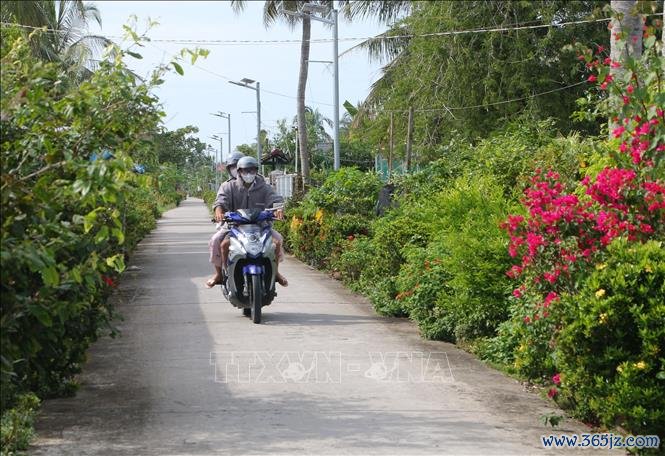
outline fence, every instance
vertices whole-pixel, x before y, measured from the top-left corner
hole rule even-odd
[[[277,193],[283,197],[284,199],[288,199],[292,196],[293,192],[296,174],[271,174],[271,180],[275,188]]]
[[[389,169],[389,165],[388,160],[384,158],[380,155],[376,155],[375,160],[375,169],[380,178],[385,182],[388,181]],[[401,160],[394,159],[392,163],[392,168],[390,171],[391,176],[403,175],[407,173],[405,163]],[[409,172],[420,171],[420,165],[412,163]]]

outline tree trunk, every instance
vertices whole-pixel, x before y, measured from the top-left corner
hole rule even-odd
[[[310,45],[311,27],[311,22],[309,16],[305,15],[302,19],[302,36],[301,51],[300,70],[298,83],[297,98],[298,137],[301,160],[301,166],[304,185],[309,183],[310,177],[310,169],[309,150],[307,140],[307,129],[305,113],[305,95],[308,72],[308,65]]]
[[[643,24],[641,15],[637,13],[636,9],[637,5],[637,0],[611,0],[611,8],[615,13],[612,22],[610,41],[611,45],[610,54],[610,58],[614,61],[621,63],[621,66],[617,68],[611,68],[610,71],[615,80],[620,80],[624,77],[625,71],[625,63],[628,58],[632,58],[637,59],[641,57],[642,51],[642,28]],[[610,101],[617,108],[621,106],[621,101],[617,94],[612,94]],[[618,126],[611,118],[609,121],[609,134]]]
[[[611,0],[611,9],[616,12],[618,17],[612,18],[611,39],[611,52],[610,56],[614,61],[623,62],[629,57],[638,58],[642,55],[642,28],[643,24],[641,15],[636,10],[637,4],[637,0]],[[625,36],[621,41],[617,40],[617,36],[625,34]],[[616,73],[620,73],[622,68],[612,69]]]

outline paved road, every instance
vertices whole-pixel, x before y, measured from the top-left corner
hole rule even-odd
[[[264,312],[264,323],[256,326],[223,299],[220,289],[205,290],[204,281],[211,271],[207,258],[207,241],[212,229],[203,201],[189,198],[178,208],[165,213],[156,230],[142,241],[129,264],[143,269],[125,274],[114,298],[123,316],[121,338],[101,340],[91,348],[77,397],[46,401],[37,426],[39,437],[30,452],[37,455],[89,455],[328,454],[543,454],[539,436],[550,431],[539,422],[540,415],[554,411],[539,397],[450,344],[421,340],[411,322],[375,316],[367,302],[344,289],[339,283],[289,257],[281,268],[291,283]],[[582,425],[568,421],[555,432],[587,432]]]

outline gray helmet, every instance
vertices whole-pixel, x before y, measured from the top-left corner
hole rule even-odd
[[[230,175],[230,171],[229,169],[230,167],[236,165],[237,167],[237,163],[243,156],[244,158],[244,154],[236,151],[231,154],[227,159],[225,165],[227,171]]]
[[[238,170],[243,169],[252,168],[256,168],[258,171],[259,165],[257,159],[251,156],[244,156],[238,160],[237,165],[236,165]]]

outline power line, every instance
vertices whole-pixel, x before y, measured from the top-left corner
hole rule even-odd
[[[195,63],[192,66],[212,75],[218,77],[227,81],[232,81],[233,79],[229,77],[213,71],[199,65]],[[273,91],[262,88],[260,93],[266,93],[286,98],[293,99],[297,99],[297,97]],[[309,103],[320,105],[329,106],[334,106],[330,103],[326,103],[314,100],[310,100]],[[151,42],[149,42],[154,48],[163,52],[169,53],[163,49],[162,49]]]
[[[457,107],[427,108],[414,109],[414,112],[439,112],[472,109],[483,108],[519,101],[535,98],[544,95],[565,90],[587,83],[587,81],[582,81],[570,85],[522,97],[499,101],[491,103],[474,105]],[[390,113],[390,112],[397,113],[404,113],[409,111],[407,110],[393,110],[387,109],[385,110],[368,110],[364,112],[373,113],[383,113],[381,112]]]
[[[608,22],[612,18],[601,18],[599,19],[593,19],[572,21],[549,24],[506,26],[502,27],[470,29],[451,31],[436,32],[421,34],[410,34],[389,36],[351,37],[346,37],[338,38],[338,41],[375,41],[412,38],[421,38],[443,36],[452,36],[456,35],[500,32],[558,27],[591,23]],[[150,39],[149,41],[154,42],[178,44],[186,45],[191,44],[196,44],[213,46],[220,45],[261,45],[284,44],[298,44],[302,43],[302,39],[266,40],[243,40],[221,39],[216,40],[210,39],[165,39]],[[0,22],[1,26],[15,26],[33,30],[40,29],[56,33],[64,33],[64,31],[4,22]],[[310,39],[309,43],[328,43],[334,41],[332,38],[321,38],[317,39]],[[111,35],[106,38],[124,38],[120,36]],[[661,14],[655,13],[642,15],[646,17]]]

